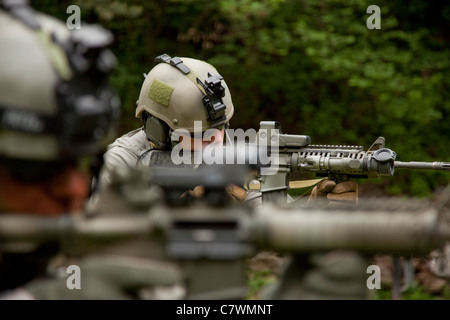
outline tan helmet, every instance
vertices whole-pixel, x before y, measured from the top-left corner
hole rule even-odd
[[[99,153],[116,136],[116,126],[119,114],[120,101],[107,82],[109,73],[114,68],[115,58],[107,48],[112,41],[112,34],[99,26],[82,25],[81,29],[69,30],[65,23],[35,10],[24,1],[0,1],[0,158],[17,159],[28,161],[56,161],[65,157],[72,158]]]
[[[170,139],[169,131],[184,129],[192,133],[196,129],[195,122],[200,120],[202,133],[211,128],[221,128],[228,123],[233,115],[234,109],[230,92],[226,83],[216,69],[210,64],[200,60],[189,58],[171,57],[164,54],[155,59],[156,64],[147,75],[141,89],[135,116],[143,120],[148,139],[161,148],[167,146]]]

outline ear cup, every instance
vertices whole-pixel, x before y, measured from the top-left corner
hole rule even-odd
[[[164,122],[150,115],[145,122],[145,130],[147,138],[153,143],[160,149],[168,149],[170,145],[170,135],[169,133],[170,129],[168,125]]]

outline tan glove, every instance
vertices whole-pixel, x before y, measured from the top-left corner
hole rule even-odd
[[[317,184],[313,189],[309,198],[307,204],[312,204],[314,201],[322,199],[328,199],[330,205],[335,205],[353,203],[357,204],[358,200],[358,186],[356,182],[349,180],[344,182],[336,183],[333,181],[328,179],[324,179]]]
[[[194,189],[185,191],[181,196],[182,198],[188,196],[196,198],[199,198],[203,196],[205,191],[203,186],[199,185],[200,186],[196,186]]]
[[[226,186],[226,191],[231,198],[236,201],[244,201],[246,198],[247,194],[246,190],[234,184],[230,184]]]
[[[245,189],[233,184],[230,184],[226,186],[226,191],[232,200],[237,201],[244,201],[246,197],[247,193],[246,193]],[[189,196],[198,198],[203,196],[205,191],[203,186],[196,186],[193,190],[189,190],[183,193],[182,197],[189,195]]]

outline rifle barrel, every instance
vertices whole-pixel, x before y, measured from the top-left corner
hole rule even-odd
[[[0,215],[0,243],[8,241],[25,241],[34,240],[36,241],[61,239],[62,237],[79,236],[86,239],[109,240],[128,238],[148,234],[152,228],[146,215],[116,215],[108,214],[90,219],[83,216],[78,217],[74,215],[70,216],[54,217],[43,217],[31,214],[24,214],[6,213]]]
[[[398,161],[394,161],[394,168],[397,169],[412,169],[429,170],[433,170],[450,171],[450,163],[448,162],[419,162],[415,161],[407,162]]]
[[[275,251],[294,252],[308,252],[341,249],[356,250],[362,252],[424,253],[440,247],[450,239],[450,228],[441,223],[439,212],[433,208],[425,209],[411,207],[418,202],[412,201],[409,207],[399,208],[397,204],[393,203],[389,212],[389,206],[376,201],[369,208],[370,202],[366,208],[351,208],[339,209],[321,208],[291,212],[279,209],[276,215],[273,215],[273,208],[265,207],[261,209],[261,214],[257,216],[260,236],[254,238],[263,240],[265,247]],[[380,199],[388,204],[391,202],[384,199]]]

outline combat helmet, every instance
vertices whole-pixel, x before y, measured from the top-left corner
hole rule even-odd
[[[147,137],[157,148],[164,149],[170,148],[170,134],[177,129],[184,129],[193,134],[195,129],[195,122],[200,120],[202,132],[212,128],[222,129],[229,121],[233,115],[234,109],[229,89],[223,78],[214,67],[205,61],[183,57],[170,57],[166,53],[155,58],[155,65],[146,76],[140,92],[135,115],[143,121]]]
[[[66,158],[76,158],[101,152],[116,135],[116,126],[120,110],[120,100],[108,83],[108,75],[115,66],[115,57],[108,48],[113,39],[112,33],[97,25],[82,25],[80,29],[71,30],[61,21],[35,10],[25,1],[12,1],[0,0],[0,159],[3,164],[7,161],[54,162]]]

